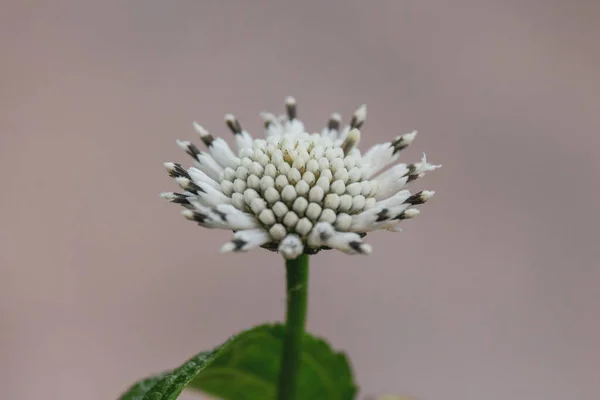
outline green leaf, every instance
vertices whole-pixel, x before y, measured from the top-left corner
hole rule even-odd
[[[225,400],[266,400],[275,399],[279,373],[280,357],[285,328],[280,324],[274,325],[262,325],[236,335],[212,351],[200,353],[175,370],[137,382],[119,400],[175,400],[186,386]],[[303,349],[298,386],[297,400],[352,400],[356,391],[349,363],[343,354],[334,352],[324,340],[305,334],[303,341]]]

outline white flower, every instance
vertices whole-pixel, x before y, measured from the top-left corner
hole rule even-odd
[[[232,114],[225,115],[226,124],[235,135],[238,150],[234,152],[223,139],[214,137],[196,122],[194,126],[209,152],[202,152],[192,143],[185,141],[176,142],[195,160],[195,166],[186,170],[179,163],[164,163],[169,173],[183,189],[183,193],[161,193],[162,197],[186,208],[183,215],[205,227],[234,230],[233,239],[222,247],[222,251],[245,251],[259,246],[280,252],[286,259],[293,259],[303,253],[313,254],[322,249],[334,248],[350,254],[369,254],[372,248],[361,240],[368,232],[381,229],[399,231],[401,221],[418,215],[420,211],[412,206],[424,203],[433,195],[434,191],[422,191],[412,194],[404,188],[406,184],[439,166],[428,164],[424,154],[420,162],[409,164],[397,164],[390,168],[385,168],[397,160],[399,152],[414,140],[417,131],[396,137],[393,141],[375,145],[362,155],[357,147],[360,137],[360,129],[366,120],[366,105],[359,107],[354,113],[348,126],[340,130],[340,114],[332,114],[326,127],[319,133],[308,134],[296,115],[296,101],[289,96],[286,100],[286,116],[278,116],[263,112],[266,139],[253,139]]]

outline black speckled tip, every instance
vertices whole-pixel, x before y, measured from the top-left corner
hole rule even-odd
[[[332,248],[330,247],[325,246],[317,249],[311,249],[313,248],[306,249],[306,247],[303,253],[303,254],[310,255],[314,255],[318,253],[323,250],[332,250]],[[278,243],[272,242],[260,246],[260,247],[273,252],[278,252]],[[367,234],[368,233],[358,233],[361,238],[364,238]]]

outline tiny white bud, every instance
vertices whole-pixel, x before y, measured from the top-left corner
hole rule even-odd
[[[324,189],[319,186],[315,186],[310,189],[309,195],[308,197],[311,202],[321,202],[324,196]]]
[[[238,178],[239,179],[235,179],[233,183],[233,190],[238,193],[242,193],[245,191],[246,187],[246,181]]]
[[[304,215],[304,213],[306,210],[308,206],[308,201],[303,197],[297,197],[294,202],[292,207],[295,212],[300,216]]]
[[[253,174],[260,176],[262,176],[263,172],[264,172],[264,168],[261,164],[256,161],[254,161],[249,169],[249,171]]]
[[[318,161],[314,159],[310,159],[306,164],[306,170],[313,173],[317,172],[319,169],[319,165]]]
[[[340,180],[335,180],[331,185],[331,191],[336,194],[341,195],[345,192],[345,184],[344,182]]]
[[[278,190],[273,187],[268,187],[264,193],[264,197],[266,201],[270,204],[272,204],[280,200],[280,194]]]
[[[257,190],[260,186],[260,179],[257,175],[251,174],[253,175],[249,175],[247,179],[247,187]]]
[[[348,171],[343,167],[342,168],[337,170],[334,175],[334,179],[337,180],[339,180],[343,182],[347,182],[349,177]]]
[[[338,157],[337,157],[335,152],[333,148],[328,148],[325,152],[325,157],[330,161],[328,162],[333,162],[336,158],[340,158]]]
[[[311,158],[306,150],[306,149],[310,144],[307,142],[301,142],[302,150],[299,151],[298,157],[302,158],[304,164]]]
[[[317,181],[315,186],[318,187],[320,187],[324,192],[328,192],[330,188],[330,179],[326,177],[321,176]]]
[[[291,184],[295,184],[301,180],[301,175],[298,169],[294,168],[292,168],[288,171],[287,176],[288,180]]]
[[[320,215],[322,210],[321,206],[317,203],[311,202],[308,206],[305,213],[306,217],[310,219],[312,221],[316,221]]]
[[[271,163],[270,163],[265,166],[264,175],[267,176],[274,178],[277,176],[277,168]]]
[[[296,190],[293,186],[288,184],[288,185],[284,187],[281,193],[281,195],[282,199],[286,202],[292,202],[297,196]]]
[[[333,224],[336,220],[337,215],[336,214],[332,209],[327,208],[322,211],[322,212],[319,218],[319,221],[327,222]]]
[[[356,167],[352,167],[348,172],[348,180],[351,182],[356,182],[360,181],[362,176],[362,172],[360,168]]]
[[[278,190],[282,190],[284,187],[288,185],[288,180],[286,176],[284,175],[278,175],[275,180],[275,186]]]
[[[236,171],[236,177],[239,179],[246,180],[249,172],[247,167],[243,166],[239,166]]]
[[[324,205],[324,207],[330,209],[335,210],[339,207],[340,203],[340,196],[334,193],[330,193],[325,196]]]
[[[324,177],[327,178],[331,181],[333,177],[333,175],[330,169],[323,169],[325,170],[321,170],[320,177]]]
[[[233,184],[231,181],[227,180],[223,180],[220,185],[221,189],[222,192],[227,196],[231,196],[231,195],[234,191]]]
[[[351,156],[346,156],[344,159],[344,164],[345,168],[349,171],[356,166],[356,161],[355,157]]]
[[[285,227],[281,224],[275,224],[269,229],[269,233],[273,240],[278,241],[279,241],[285,237],[287,232]]]
[[[253,189],[246,189],[243,194],[244,196],[244,202],[245,200],[246,204],[251,205],[252,201],[255,199],[260,198],[260,195]]]
[[[275,165],[275,166],[279,166],[281,164],[285,162],[283,158],[283,154],[282,154],[281,150],[278,149],[272,154],[271,159],[271,163]]]
[[[341,196],[340,197],[340,201],[339,210],[345,212],[349,211],[352,206],[352,196],[348,195],[349,194],[345,194]]]
[[[304,159],[300,156],[296,158],[295,158],[292,164],[292,167],[297,169],[299,170],[305,167],[305,163]]]
[[[303,174],[302,179],[302,180],[307,182],[308,184],[312,186],[315,182],[315,176],[313,172],[307,171]]]
[[[296,232],[303,236],[307,235],[309,233],[313,226],[310,220],[306,218],[302,218],[297,223],[295,228]]]
[[[343,159],[339,158],[336,158],[331,161],[331,169],[333,173],[335,173],[339,170],[344,168],[344,163]]]
[[[253,162],[253,160],[249,157],[245,157],[241,159],[241,166],[245,167],[248,171],[252,168]]]
[[[275,216],[273,211],[269,209],[265,209],[260,212],[259,218],[261,222],[265,225],[269,226],[275,223],[276,221]]]
[[[259,188],[260,186],[261,191],[265,191],[269,188],[274,188],[275,186],[275,181],[272,176],[264,175],[260,178]]]
[[[354,212],[358,212],[363,210],[365,206],[366,202],[365,196],[361,195],[357,195],[352,198],[352,204],[351,211]]]
[[[266,209],[267,204],[265,200],[261,198],[256,198],[251,201],[250,206],[250,207],[254,213],[254,214],[258,215],[259,214],[265,209]]]
[[[328,159],[324,157],[318,159],[319,169],[321,172],[326,169],[329,169],[330,167],[330,163]]]
[[[287,206],[283,202],[279,201],[277,201],[272,207],[272,209],[276,217],[280,219],[289,211]]]
[[[266,167],[270,162],[270,157],[265,154],[261,154],[256,160],[262,167]]]
[[[300,180],[295,186],[295,190],[296,190],[298,196],[304,196],[309,192],[310,188],[309,184],[305,181],[304,180]]]
[[[346,186],[346,193],[350,195],[351,196],[355,196],[361,193],[361,184],[356,182],[355,183],[351,183],[351,184]]]
[[[284,216],[283,220],[283,224],[289,228],[294,228],[297,223],[299,219],[298,215],[294,212],[290,211]]]
[[[280,174],[286,175],[291,169],[290,165],[284,161],[277,165],[277,170],[278,170]]]
[[[320,145],[316,145],[311,152],[311,156],[315,158],[313,159],[319,160],[322,158],[323,158],[325,151],[324,147]]]
[[[361,183],[360,181],[361,187],[361,195],[365,196],[365,197],[369,195],[371,191],[371,185],[370,181],[362,181]]]
[[[333,147],[334,157],[334,158],[338,159],[342,159],[343,161],[344,155],[343,149],[339,147],[335,147],[334,149]]]
[[[223,179],[230,180],[228,181],[232,181],[235,179],[236,175],[236,171],[233,169],[229,167],[228,167],[224,169],[223,175]]]
[[[253,161],[257,161],[260,156],[263,155],[264,155],[264,150],[263,152],[264,147],[261,147],[260,144],[261,141],[259,140],[254,140],[253,145],[253,153],[251,157],[250,157]]]
[[[350,228],[352,220],[351,216],[345,213],[341,213],[337,215],[337,216],[335,224],[336,229],[340,231],[348,231]]]

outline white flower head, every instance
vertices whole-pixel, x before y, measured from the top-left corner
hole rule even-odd
[[[177,163],[165,163],[168,172],[184,191],[180,193],[161,193],[162,197],[185,208],[182,215],[204,227],[233,230],[233,239],[222,247],[222,251],[244,251],[259,247],[277,251],[290,260],[304,253],[313,254],[322,249],[337,249],[349,254],[369,254],[372,248],[362,240],[368,232],[381,229],[400,232],[401,221],[418,215],[419,211],[414,206],[424,203],[433,195],[434,191],[420,191],[412,195],[404,186],[439,166],[428,164],[424,154],[420,161],[412,164],[399,163],[387,168],[397,160],[400,151],[408,146],[415,139],[416,131],[398,136],[392,141],[376,145],[363,154],[357,147],[367,112],[365,104],[355,111],[348,126],[341,128],[341,117],[334,112],[321,133],[307,133],[302,122],[297,117],[296,101],[290,96],[286,100],[286,115],[276,116],[270,113],[262,113],[266,137],[254,139],[231,113],[225,116],[225,122],[235,136],[238,151],[233,151],[223,139],[213,137],[205,128],[194,122],[194,127],[207,148],[206,152],[201,151],[191,142],[178,140],[177,144],[194,159],[195,165],[187,170]]]

